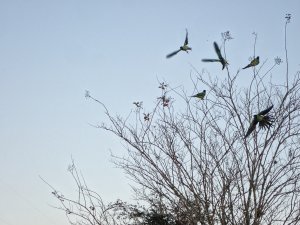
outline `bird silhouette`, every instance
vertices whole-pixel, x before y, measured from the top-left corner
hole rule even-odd
[[[253,115],[253,118],[249,128],[248,129],[247,134],[246,132],[245,138],[247,138],[255,129],[257,124],[259,124],[259,127],[264,129],[268,129],[272,126],[273,126],[274,119],[272,116],[268,115],[268,113],[273,107],[273,105],[270,106],[270,107],[262,111],[255,115]]]
[[[252,60],[248,65],[243,68],[244,69],[255,66],[259,64],[259,56],[258,56]]]
[[[206,94],[206,90],[201,91],[203,92],[198,93],[195,95],[194,95],[190,97],[195,97],[200,99],[203,100]]]
[[[181,47],[177,50],[167,55],[166,58],[170,58],[178,53],[178,52],[183,51],[187,52],[187,54],[189,50],[192,50],[192,48],[188,46],[188,32],[186,28],[186,36],[185,41],[183,46],[179,46]]]
[[[220,49],[217,43],[216,42],[212,43],[214,44],[214,48],[216,53],[218,57],[218,59],[202,59],[203,62],[220,62],[222,65],[222,70],[224,69],[227,64],[228,66],[228,63],[224,58],[221,53]]]

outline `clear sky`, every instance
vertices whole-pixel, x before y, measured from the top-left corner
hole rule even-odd
[[[38,178],[39,174],[54,186],[66,193],[75,192],[75,187],[67,171],[72,156],[84,175],[90,187],[96,190],[107,202],[120,198],[126,200],[131,198],[129,181],[110,161],[110,150],[120,154],[124,151],[118,139],[103,131],[94,128],[89,125],[105,121],[104,113],[100,106],[84,98],[84,90],[89,90],[93,96],[104,102],[113,113],[125,115],[133,108],[132,101],[144,101],[145,107],[150,107],[159,93],[157,80],[165,80],[173,86],[183,85],[187,89],[192,86],[189,75],[192,70],[190,63],[200,71],[205,68],[222,80],[226,74],[219,64],[206,64],[201,62],[201,58],[215,57],[212,44],[214,40],[221,43],[221,33],[229,30],[234,39],[227,43],[226,49],[231,72],[235,72],[248,63],[249,57],[253,55],[254,31],[258,34],[256,50],[262,61],[266,60],[266,70],[274,63],[273,59],[278,56],[284,60],[284,18],[286,13],[292,13],[291,22],[288,27],[288,41],[290,70],[293,75],[300,67],[299,51],[300,29],[300,0],[255,0],[251,1],[231,0],[226,1],[176,0],[154,0],[150,1],[132,0],[0,0],[0,197],[0,225],[27,225],[40,224],[45,225],[68,224],[64,214],[50,206],[56,203],[50,193],[50,189]],[[186,27],[189,31],[189,39],[192,52],[188,54],[182,52],[170,59],[164,58],[167,54],[177,49],[184,41]],[[272,71],[273,78],[280,80],[284,70],[282,65]],[[240,80],[241,85],[246,84],[251,72],[243,72],[245,78]]]

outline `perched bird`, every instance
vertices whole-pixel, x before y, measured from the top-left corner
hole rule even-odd
[[[255,130],[257,123],[259,123],[259,127],[264,129],[268,128],[268,129],[272,126],[273,126],[272,122],[274,122],[274,118],[271,116],[267,114],[273,107],[273,105],[268,108],[264,110],[253,116],[253,119],[251,123],[245,136],[246,139],[250,134],[251,134],[253,130]]]
[[[203,92],[198,93],[195,95],[194,95],[190,97],[195,97],[200,99],[203,100],[206,94],[206,90],[201,91]]]
[[[250,65],[249,63],[246,67],[242,68],[244,69],[255,66],[259,64],[259,56],[257,56],[257,57],[253,59],[250,63]]]
[[[212,43],[214,44],[214,48],[217,55],[218,55],[218,59],[202,59],[203,62],[220,62],[222,65],[222,70],[224,69],[227,64],[228,66],[228,62],[224,59],[222,55],[219,47],[217,43],[216,42]]]
[[[189,50],[192,50],[192,48],[188,46],[188,32],[186,28],[186,36],[185,40],[184,45],[180,47],[180,49],[173,52],[167,55],[166,58],[169,58],[177,54],[178,52],[183,51],[187,52],[187,54]]]

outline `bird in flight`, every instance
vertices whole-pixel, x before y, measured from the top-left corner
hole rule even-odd
[[[202,59],[203,62],[220,62],[222,65],[222,70],[224,69],[227,64],[228,66],[228,62],[224,59],[222,55],[219,47],[217,43],[216,42],[212,43],[214,44],[214,48],[216,53],[218,57],[218,59]]]
[[[259,56],[258,56],[252,60],[248,65],[243,68],[244,69],[255,66],[259,64]]]
[[[206,94],[206,90],[201,91],[203,92],[198,93],[195,95],[194,95],[190,97],[195,97],[200,99],[203,100]]]
[[[192,50],[192,48],[188,46],[188,32],[186,28],[186,36],[185,41],[183,46],[179,46],[181,47],[177,50],[167,55],[166,58],[170,58],[178,53],[178,52],[183,51],[187,52],[187,54],[189,50]]]
[[[270,106],[270,107],[264,110],[253,116],[253,118],[249,128],[248,129],[247,134],[246,132],[245,138],[247,138],[255,129],[257,124],[259,124],[259,127],[264,129],[268,128],[268,129],[272,126],[273,126],[272,122],[274,122],[274,118],[272,116],[268,115],[269,111],[273,108],[273,105]]]

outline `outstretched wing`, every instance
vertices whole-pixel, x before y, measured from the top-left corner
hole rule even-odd
[[[220,62],[220,60],[218,59],[202,59],[202,62]]]
[[[247,138],[253,131],[256,127],[256,124],[259,122],[257,120],[253,119],[251,123],[249,128],[248,129],[247,134],[246,132],[245,138]]]
[[[214,41],[214,46],[216,54],[217,54],[219,59],[222,60],[223,60],[223,56],[222,55],[219,47],[217,43],[215,42]]]
[[[188,45],[188,30],[186,28],[186,36],[185,40],[184,45]]]
[[[258,113],[260,114],[257,115],[264,115],[268,113],[273,107],[273,105],[270,106],[270,107]]]
[[[177,50],[167,55],[166,58],[169,58],[177,54],[180,50],[181,49]]]

